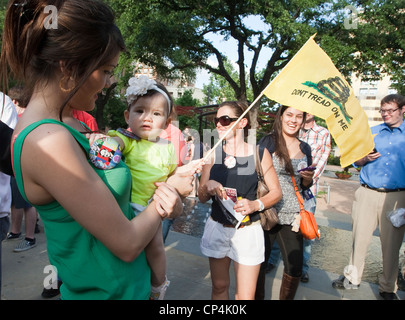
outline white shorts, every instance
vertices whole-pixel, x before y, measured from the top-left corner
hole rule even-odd
[[[203,254],[208,257],[220,259],[221,258],[227,257],[236,262],[245,265],[252,266],[260,264],[264,261],[264,235],[263,230],[259,221],[255,222],[250,225],[243,228],[235,229],[236,228],[225,227],[221,224],[215,221],[210,217],[206,223],[200,247]]]

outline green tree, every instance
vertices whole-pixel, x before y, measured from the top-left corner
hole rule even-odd
[[[191,90],[185,90],[181,97],[175,100],[175,105],[178,106],[194,107],[195,108],[199,107],[202,103],[197,99],[193,98],[193,91]],[[191,117],[183,115],[179,115],[177,120],[179,121],[179,127],[182,129],[186,128],[184,127],[189,127],[194,129],[197,130],[199,129],[199,119],[195,117]]]
[[[347,46],[348,32],[343,29],[343,9],[350,2],[342,0],[327,1],[323,0],[271,0],[232,1],[206,0],[197,1],[185,0],[139,0],[135,2],[130,0],[110,1],[118,16],[118,23],[124,35],[132,57],[156,68],[157,72],[165,78],[174,78],[192,79],[197,68],[202,68],[224,79],[233,90],[235,99],[248,100],[248,87],[252,88],[253,98],[258,97],[271,80],[286,64],[311,35],[317,32],[319,41],[324,37],[332,39],[337,35],[342,35],[342,41],[325,41],[324,43],[332,47],[333,58],[342,65],[349,59],[341,53],[350,50]],[[209,37],[213,35],[221,36],[227,46],[227,41],[236,43],[237,58],[237,79],[226,68],[226,57],[222,50],[222,45],[216,45]],[[258,69],[258,64],[265,50],[271,50],[272,54],[263,71]],[[209,63],[208,57],[214,57],[217,63],[215,67]],[[247,52],[253,53],[253,57],[249,63],[246,57]],[[250,23],[252,16],[257,20],[257,26]]]
[[[354,57],[353,72],[361,76],[365,80],[379,80],[384,72],[391,76],[394,88],[403,93],[405,92],[405,57],[404,53],[405,49],[405,0],[363,0],[357,1],[358,7],[358,24],[351,30],[350,45],[355,48],[358,53]]]
[[[127,128],[127,124],[124,117],[124,112],[127,108],[127,105],[124,99],[118,95],[113,94],[116,88],[117,84],[115,83],[109,88],[100,93],[98,98],[96,102],[96,108],[91,113],[96,119],[98,126],[100,130],[104,130],[122,128]]]
[[[204,85],[203,92],[207,97],[207,104],[215,103],[219,103],[226,100],[235,100],[235,93],[229,82],[223,77],[217,74],[211,74],[210,81],[208,85]],[[226,70],[236,82],[239,76],[237,72],[228,58],[224,58],[224,65]],[[247,100],[252,101],[253,95],[252,90],[248,87],[247,94]],[[248,79],[246,79],[246,80],[248,84]]]

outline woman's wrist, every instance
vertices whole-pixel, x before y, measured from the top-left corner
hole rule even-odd
[[[258,209],[255,211],[262,211],[266,208],[265,207],[263,203],[260,199],[256,199],[255,201],[256,201],[258,205]]]
[[[211,198],[211,196],[208,192],[207,189],[207,185],[205,184],[201,186],[200,187],[198,191],[199,196],[200,196],[205,199],[207,200]]]

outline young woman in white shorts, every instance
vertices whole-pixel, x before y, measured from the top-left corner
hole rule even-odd
[[[229,271],[231,260],[234,264],[236,280],[236,288],[235,299],[245,300],[254,298],[257,279],[259,273],[260,265],[264,260],[264,236],[260,221],[259,211],[272,206],[281,199],[281,190],[277,176],[274,170],[270,154],[265,150],[261,162],[265,180],[270,189],[269,194],[259,199],[256,196],[258,179],[255,169],[254,155],[256,146],[248,144],[244,140],[249,124],[249,118],[247,114],[224,139],[225,143],[213,152],[210,161],[203,167],[198,194],[200,202],[206,202],[212,198],[212,213],[206,224],[201,244],[202,253],[209,257],[212,286],[212,299],[229,299],[229,290],[230,278]],[[235,121],[243,114],[247,107],[246,103],[229,101],[221,104],[217,112],[215,122],[220,138],[224,135]],[[219,199],[226,197],[225,188],[236,189],[238,198],[233,209],[246,217],[238,228],[235,228],[235,219],[221,204]]]

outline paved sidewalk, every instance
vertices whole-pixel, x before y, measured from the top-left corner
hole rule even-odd
[[[211,294],[211,283],[209,271],[208,259],[201,255],[199,247],[199,238],[175,232],[169,232],[166,249],[168,269],[168,277],[171,283],[166,296],[166,300],[210,300]],[[46,248],[44,233],[39,233],[37,237],[38,245],[33,249],[20,253],[11,252],[17,242],[3,242],[3,285],[2,298],[8,300],[42,300],[41,294],[44,280],[48,274],[44,272],[44,267],[49,264]],[[310,281],[305,284],[301,283],[296,294],[296,300],[379,300],[378,285],[366,282],[362,282],[359,290],[338,290],[332,288],[331,283],[338,275],[316,268],[309,268]],[[278,268],[267,274],[266,285],[266,299],[277,300],[282,276],[282,262]],[[232,298],[235,288],[233,271],[231,267],[232,276],[230,294]],[[405,292],[399,290],[397,293],[401,300],[405,299]]]
[[[199,249],[199,243],[200,239],[171,231],[167,239],[168,278],[172,281],[166,295],[167,300],[209,300],[211,297],[211,283],[209,269],[208,259],[202,256]],[[310,281],[307,283],[300,283],[295,300],[380,300],[377,284],[362,282],[358,290],[340,290],[332,288],[331,284],[332,280],[337,279],[339,275],[315,268],[309,268]],[[278,300],[283,268],[282,262],[277,269],[267,274],[266,281],[266,300]],[[235,291],[233,268],[232,269],[230,296],[232,297]],[[405,292],[399,290],[397,293],[401,300],[405,298]]]

